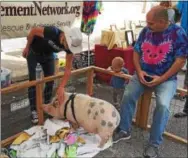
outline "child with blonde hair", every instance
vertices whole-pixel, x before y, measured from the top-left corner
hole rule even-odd
[[[114,106],[118,109],[120,108],[120,102],[121,102],[124,90],[125,87],[127,83],[127,81],[123,78],[115,76],[112,76],[110,83],[110,84],[113,88],[113,102]],[[112,63],[110,67],[107,69],[113,71],[116,73],[118,73],[129,74],[128,70],[125,68],[124,67],[124,63],[125,65],[123,58],[119,57],[115,57],[112,61]]]

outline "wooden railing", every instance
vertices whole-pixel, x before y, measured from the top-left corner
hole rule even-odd
[[[43,104],[42,99],[42,85],[47,82],[53,80],[62,78],[64,74],[62,73],[57,73],[59,74],[53,76],[47,77],[40,81],[28,81],[15,84],[13,84],[10,86],[6,88],[1,89],[1,94],[6,94],[33,86],[36,86],[36,94],[37,110],[39,118],[39,125],[42,125],[44,122],[43,109],[42,111],[41,105]],[[133,121],[134,124],[139,127],[145,130],[146,130],[150,129],[150,125],[148,125],[148,121],[149,111],[151,100],[152,92],[148,91],[146,91],[140,98],[138,102],[136,117]],[[133,76],[122,74],[117,74],[113,72],[109,71],[105,69],[93,66],[92,66],[84,68],[75,70],[71,72],[71,75],[74,76],[83,73],[87,73],[87,82],[86,86],[87,94],[91,96],[93,95],[93,80],[94,72],[98,72],[121,77],[127,79],[129,79]],[[164,135],[176,141],[186,144],[188,143],[186,139],[177,136],[167,132],[164,132]],[[3,147],[8,145],[12,143],[14,139],[20,135],[20,133],[17,134],[6,139],[2,141],[1,142],[1,146]],[[182,91],[187,92],[185,89],[179,89],[176,91]]]

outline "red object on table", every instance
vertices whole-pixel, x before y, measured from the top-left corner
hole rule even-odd
[[[129,47],[125,49],[121,48],[114,48],[110,50],[107,50],[107,47],[99,44],[96,44],[95,47],[95,66],[100,67],[106,69],[110,66],[111,66],[111,61],[112,63],[113,58],[119,56],[123,58],[125,63],[124,67],[127,69],[128,69],[130,75],[134,75],[133,74],[135,70],[133,62],[133,47]],[[105,73],[96,72],[96,78],[99,80],[101,80],[109,84],[111,77],[111,75],[103,74]]]

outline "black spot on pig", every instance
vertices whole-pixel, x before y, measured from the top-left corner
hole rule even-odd
[[[91,112],[91,109],[88,109],[87,114],[88,112],[88,116]]]
[[[109,128],[113,127],[113,123],[112,122],[108,122],[108,126]]]
[[[116,117],[116,111],[113,111],[112,113],[112,117]]]
[[[96,103],[94,102],[90,102],[89,106],[92,108],[94,107]]]
[[[98,104],[103,105],[104,105],[104,102],[101,102]]]
[[[106,111],[102,108],[100,111],[101,114],[102,112],[102,114]]]
[[[98,114],[97,110],[95,113],[96,117]]]
[[[105,126],[106,125],[106,121],[102,120],[101,122],[101,126]]]

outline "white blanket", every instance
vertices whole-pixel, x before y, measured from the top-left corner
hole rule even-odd
[[[32,136],[26,141],[19,145],[11,145],[10,149],[11,148],[17,151],[17,157],[21,158],[30,157],[54,157],[54,154],[56,151],[59,157],[63,157],[65,151],[65,147],[66,145],[61,141],[57,143],[54,143],[50,144],[49,141],[49,135],[55,135],[56,131],[64,127],[70,127],[70,124],[61,120],[50,119],[52,120],[47,119],[44,124],[44,126],[35,126],[27,130],[25,130],[25,132]],[[112,144],[112,140],[108,141],[103,148],[98,148],[99,142],[100,142],[100,138],[99,136],[95,134],[87,133],[83,128],[79,128],[76,132],[76,134],[83,138],[85,140],[86,144],[85,144],[78,146],[77,151],[77,157],[86,157],[90,158],[93,157],[101,151],[106,149],[110,147]]]

